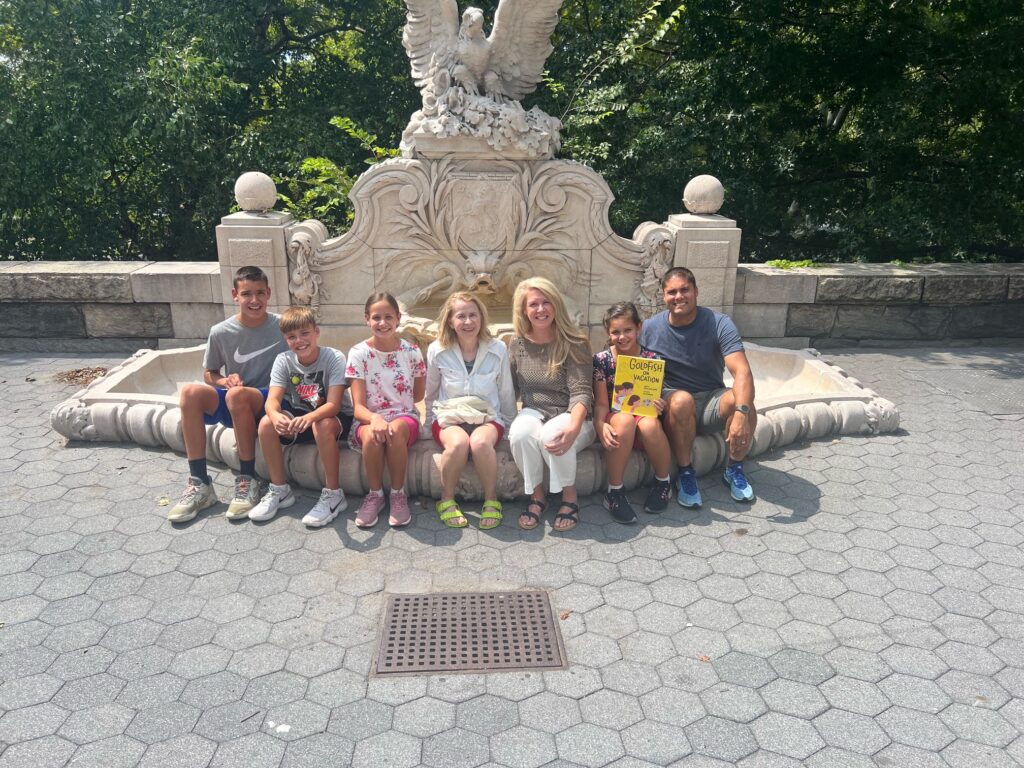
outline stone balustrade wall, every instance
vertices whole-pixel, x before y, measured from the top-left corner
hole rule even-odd
[[[757,265],[739,265],[732,314],[745,338],[763,344],[791,347],[827,347],[863,343],[946,343],[1024,339],[1024,265],[933,265],[921,267],[856,264],[786,270]],[[204,342],[209,326],[226,316],[220,266],[215,262],[0,262],[0,351],[97,352],[131,352],[137,349],[187,346]],[[283,294],[286,286],[272,286]]]

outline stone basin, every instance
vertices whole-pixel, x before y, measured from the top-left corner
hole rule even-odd
[[[812,350],[795,351],[747,344],[746,349],[755,379],[759,417],[750,456],[798,441],[839,434],[867,435],[895,431],[900,424],[896,405],[884,399]],[[177,393],[185,383],[198,380],[205,346],[181,349],[139,352],[52,410],[50,423],[57,432],[73,440],[129,442],[150,446],[166,446],[184,454]],[[436,497],[440,490],[437,447],[425,430],[410,453],[407,483],[409,493]],[[286,467],[292,480],[307,488],[320,489],[324,481],[314,445],[299,445],[285,450]],[[601,489],[606,481],[601,447],[595,445],[580,454],[577,486],[580,493],[589,494]],[[233,431],[220,426],[208,427],[207,457],[236,469],[239,465]],[[694,448],[694,466],[701,475],[724,463],[727,449],[721,435],[699,437]],[[504,499],[523,494],[522,481],[505,442],[499,447],[499,493]],[[341,482],[347,493],[362,494],[368,489],[358,453],[345,448],[341,457]],[[626,472],[626,486],[633,489],[651,479],[651,470],[643,454],[635,451]],[[461,479],[458,494],[479,499],[481,489],[471,465]],[[258,453],[258,468],[265,477],[265,468]]]

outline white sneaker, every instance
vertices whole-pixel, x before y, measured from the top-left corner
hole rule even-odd
[[[319,499],[312,509],[302,519],[302,523],[311,527],[322,527],[334,520],[337,516],[347,508],[347,502],[342,489],[332,490],[324,488]]]
[[[266,494],[248,513],[248,519],[255,521],[267,521],[272,519],[276,514],[278,510],[292,506],[296,499],[289,485],[276,485],[271,483]]]

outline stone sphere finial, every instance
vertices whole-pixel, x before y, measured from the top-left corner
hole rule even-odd
[[[244,173],[238,177],[234,186],[234,192],[237,203],[242,210],[248,212],[265,212],[273,208],[277,200],[276,186],[270,176],[260,172],[252,171]]]
[[[707,174],[694,177],[686,186],[683,193],[683,202],[686,208],[690,213],[707,215],[717,213],[724,202],[724,187],[718,179]]]

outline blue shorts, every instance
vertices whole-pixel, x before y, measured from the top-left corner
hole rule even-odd
[[[206,425],[213,425],[220,424],[228,428],[233,428],[232,418],[226,404],[226,397],[227,389],[217,387],[215,390],[218,396],[218,405],[215,411],[211,414],[204,413],[204,421]],[[264,403],[265,403],[268,393],[268,388],[258,388]],[[255,422],[257,425],[264,414],[262,410],[255,417]]]

